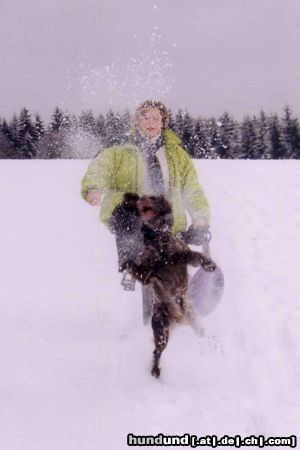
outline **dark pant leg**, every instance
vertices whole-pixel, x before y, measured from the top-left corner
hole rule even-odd
[[[125,269],[127,260],[137,262],[138,258],[142,251],[143,245],[143,238],[140,229],[140,223],[137,216],[133,213],[126,210],[122,205],[118,205],[114,210],[108,224],[110,231],[116,235],[116,243],[118,254],[118,265],[120,273]]]

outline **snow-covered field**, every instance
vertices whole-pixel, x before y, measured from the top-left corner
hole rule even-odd
[[[215,312],[203,320],[207,335],[200,340],[188,327],[176,328],[162,359],[162,375],[159,381],[149,375],[152,346],[151,328],[142,326],[140,288],[134,293],[124,292],[120,286],[120,276],[116,270],[116,256],[113,237],[98,220],[97,210],[84,203],[79,194],[80,181],[89,161],[0,161],[1,275],[0,305],[1,353],[0,396],[0,448],[4,450],[121,450],[126,448],[127,433],[144,434],[249,435],[276,436],[298,434],[300,414],[300,361],[299,348],[300,326],[299,280],[300,266],[300,163],[295,161],[197,161],[197,167],[212,209],[212,254],[224,271],[226,284],[222,302]]]

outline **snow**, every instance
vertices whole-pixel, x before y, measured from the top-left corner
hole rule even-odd
[[[141,296],[139,288],[133,293],[121,291],[113,237],[98,220],[98,212],[80,199],[80,181],[89,161],[0,161],[1,243],[1,378],[0,448],[7,450],[74,450],[125,449],[127,434],[149,434],[243,435],[281,436],[296,434],[299,428],[299,293],[300,247],[298,235],[300,227],[299,193],[300,165],[295,161],[197,161],[196,166],[212,208],[212,253],[225,275],[225,292],[220,306],[203,321],[207,336],[199,339],[188,326],[175,329],[162,360],[162,375],[159,381],[149,375],[152,348],[151,328],[142,326]]]
[[[172,59],[176,50],[177,43],[173,43],[171,47],[166,41],[165,36],[158,31],[159,27],[155,24],[150,31],[146,43],[140,43],[137,52],[134,56],[130,54],[124,63],[120,64],[114,60],[108,64],[101,60],[94,65],[80,60],[78,67],[77,75],[80,87],[82,105],[85,105],[83,109],[93,109],[98,110],[100,104],[109,100],[109,107],[114,110],[124,109],[135,110],[137,106],[146,98],[158,98],[164,101],[173,88],[175,83],[174,73]],[[133,32],[132,37],[135,39],[139,36]],[[157,10],[157,4],[152,7]],[[72,94],[68,92],[69,97]]]

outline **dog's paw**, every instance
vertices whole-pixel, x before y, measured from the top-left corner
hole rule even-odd
[[[208,259],[204,259],[202,262],[202,267],[203,267],[205,271],[212,272],[216,269],[216,265],[212,260]]]
[[[157,366],[153,366],[151,373],[151,375],[158,379],[160,376],[160,368]]]
[[[134,263],[132,262],[134,261],[128,260],[126,261],[125,261],[120,265],[120,269],[122,272],[126,270],[129,272],[131,272],[133,268]]]
[[[135,274],[136,278],[144,285],[146,285],[150,283],[152,279],[152,273],[151,271],[141,270],[136,273]]]

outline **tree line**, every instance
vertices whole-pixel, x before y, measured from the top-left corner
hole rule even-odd
[[[45,124],[38,113],[32,116],[27,108],[23,108],[19,115],[14,114],[10,121],[0,118],[0,159],[55,159],[92,158],[103,148],[128,141],[131,132],[132,122],[131,114],[127,111],[121,113],[109,111],[105,114],[94,115],[92,111],[83,111],[78,115],[72,115],[56,106],[49,124]],[[262,110],[258,115],[244,117],[240,122],[236,120],[227,112],[216,118],[193,117],[186,111],[180,110],[175,113],[169,112],[169,127],[174,130],[181,139],[183,146],[192,158],[219,159],[300,159],[300,127],[298,118],[294,116],[290,108],[286,105],[281,116],[274,114],[267,114]]]

